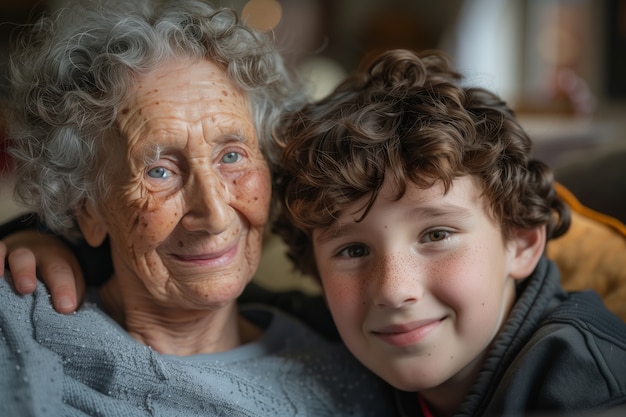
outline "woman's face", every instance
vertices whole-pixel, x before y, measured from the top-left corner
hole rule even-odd
[[[122,282],[128,279],[139,280],[159,305],[205,308],[218,308],[235,300],[252,277],[259,263],[264,226],[267,222],[271,192],[269,168],[260,150],[246,95],[234,86],[219,67],[208,61],[175,60],[161,68],[138,79],[135,90],[120,107],[117,120],[118,133],[111,135],[104,149],[111,191],[92,212],[90,223],[81,222],[82,231],[101,230],[110,236],[116,277]]]

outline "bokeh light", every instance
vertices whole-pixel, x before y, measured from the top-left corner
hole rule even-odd
[[[241,15],[243,20],[250,26],[261,31],[272,31],[279,23],[282,16],[282,9],[280,3],[276,0],[250,0],[243,7]]]

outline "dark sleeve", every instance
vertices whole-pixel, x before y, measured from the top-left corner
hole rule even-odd
[[[108,238],[101,246],[94,248],[89,245],[83,240],[76,243],[71,242],[61,236],[55,235],[60,239],[73,251],[77,258],[85,277],[87,285],[97,286],[103,283],[111,276],[113,271]],[[15,232],[23,230],[36,230],[42,233],[51,233],[35,214],[25,214],[0,225],[0,239]]]
[[[297,290],[285,291],[271,291],[253,282],[250,282],[239,299],[239,303],[259,303],[273,306],[284,311],[301,320],[317,332],[321,334],[330,340],[337,341],[341,340],[325,302],[321,295],[310,295]]]

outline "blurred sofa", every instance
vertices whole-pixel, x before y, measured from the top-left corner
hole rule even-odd
[[[555,177],[559,184],[557,190],[572,209],[572,223],[570,229],[563,237],[549,242],[546,255],[557,262],[562,273],[562,282],[564,287],[569,290],[595,289],[602,297],[607,307],[626,321],[626,145],[617,143],[584,154],[555,167]]]

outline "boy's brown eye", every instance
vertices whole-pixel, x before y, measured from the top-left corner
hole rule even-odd
[[[369,253],[368,251],[364,246],[360,245],[352,245],[343,249],[340,253],[340,255],[350,257],[360,257],[365,256]]]
[[[428,237],[430,241],[439,241],[444,239],[448,236],[448,232],[441,230],[436,230],[428,233]]]

